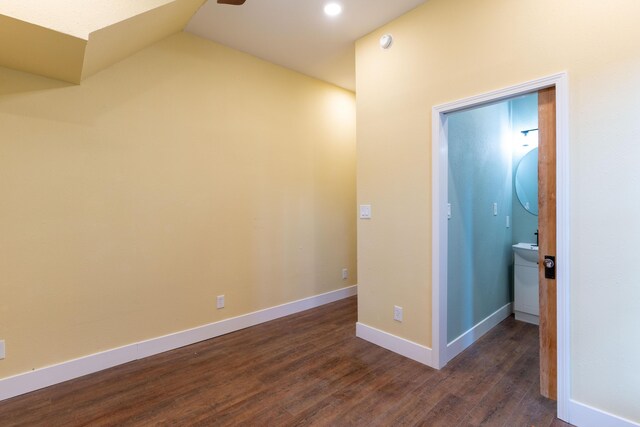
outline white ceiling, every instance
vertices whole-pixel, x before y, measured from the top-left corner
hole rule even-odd
[[[337,85],[350,90],[355,90],[355,52],[354,41],[421,4],[427,0],[247,0],[243,6],[218,5],[215,0],[209,0],[195,15],[187,26],[186,31],[305,74]],[[343,6],[343,13],[336,17],[328,17],[323,12],[324,4],[335,1]]]

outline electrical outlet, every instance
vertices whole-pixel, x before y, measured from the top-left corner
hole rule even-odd
[[[372,212],[371,205],[360,205],[360,211],[359,213],[360,219],[371,219],[372,217]]]
[[[5,357],[5,342],[4,340],[0,340],[0,360],[4,359]]]
[[[493,205],[493,215],[496,216],[498,215],[498,204],[494,202]]]
[[[221,309],[224,308],[225,304],[225,297],[224,295],[221,295],[217,296],[217,309]]]
[[[404,321],[403,320],[403,308],[398,306],[394,306],[394,320],[400,322]]]
[[[348,279],[348,270],[347,268],[343,268],[342,271],[342,279],[344,280]]]

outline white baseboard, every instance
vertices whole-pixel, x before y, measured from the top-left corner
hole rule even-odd
[[[357,294],[357,285],[344,288],[224,320],[179,332],[105,351],[10,377],[0,380],[0,400],[6,399],[103,370],[132,361],[199,342],[262,323],[300,312],[349,297]]]
[[[533,324],[539,326],[539,316],[517,311],[514,311],[515,317],[516,320]]]
[[[512,303],[508,303],[493,313],[447,345],[447,357],[446,362],[450,361],[498,324],[508,317],[512,312]]]
[[[356,336],[384,348],[428,366],[432,366],[432,349],[403,338],[391,334],[359,322],[356,325]]]
[[[640,427],[640,423],[638,423],[622,418],[571,399],[569,403],[569,413],[570,417],[569,422],[574,425],[581,427]]]

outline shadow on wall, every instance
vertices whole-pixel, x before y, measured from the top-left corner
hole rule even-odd
[[[58,89],[74,86],[73,84],[65,82],[10,69],[4,67],[0,67],[0,102],[2,97],[9,96],[13,94],[22,94],[30,92]]]
[[[9,114],[82,125],[92,125],[111,110],[123,105],[130,104],[144,94],[160,90],[171,82],[180,77],[180,61],[167,62],[163,60],[165,55],[157,48],[151,52],[143,51],[112,66],[107,73],[98,73],[77,85],[7,68],[0,68],[0,112]],[[44,96],[57,104],[58,108],[50,109],[47,102],[30,103],[28,97],[22,97],[20,102],[11,102],[11,106],[5,104],[6,96],[29,93],[30,92],[39,92],[38,97]],[[142,58],[154,65],[155,72],[151,73],[139,68],[139,63]],[[179,46],[167,39],[162,47],[179,55]],[[121,90],[111,90],[115,83]],[[42,91],[51,91],[43,96]]]

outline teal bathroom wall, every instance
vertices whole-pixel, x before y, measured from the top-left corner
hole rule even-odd
[[[448,116],[448,136],[449,162],[448,193],[452,216],[448,222],[448,322],[447,327],[448,343],[454,340],[500,308],[511,301],[512,229],[506,226],[507,216],[512,217],[513,144],[509,101],[474,109],[453,113]],[[498,207],[496,216],[492,207],[495,202]]]
[[[528,95],[516,98],[509,101],[513,143],[513,156],[512,160],[513,170],[513,176],[515,177],[517,167],[522,157],[538,146],[538,132],[530,132],[526,137],[520,132],[523,130],[538,128],[538,97],[536,92]],[[538,228],[538,216],[534,215],[526,210],[519,201],[515,192],[515,184],[512,191],[513,209],[512,227],[513,231],[513,244],[522,242],[529,243],[536,243],[536,238],[535,233]]]

